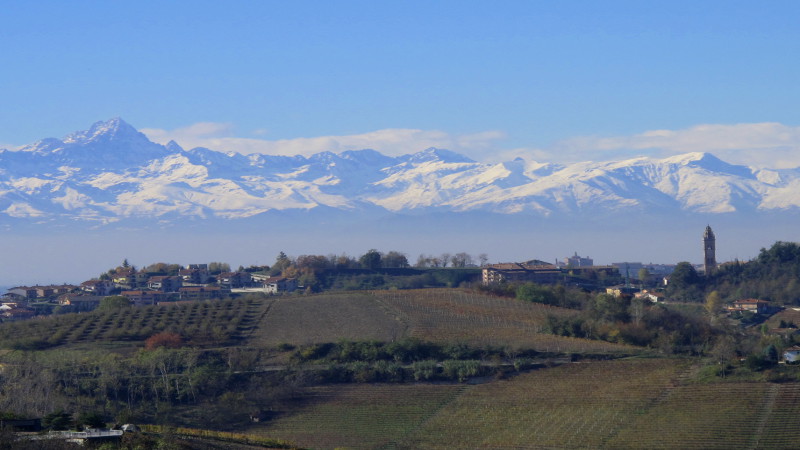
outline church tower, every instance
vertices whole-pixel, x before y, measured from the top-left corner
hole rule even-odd
[[[707,226],[704,233],[703,238],[704,260],[704,267],[705,275],[708,276],[712,274],[716,268],[717,265],[715,255],[715,236],[710,226]]]

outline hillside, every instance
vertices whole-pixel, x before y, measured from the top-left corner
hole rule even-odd
[[[167,432],[191,439],[203,436],[240,442],[279,442],[309,448],[449,448],[497,447],[572,448],[783,448],[800,438],[796,421],[800,396],[797,367],[776,368],[760,374],[735,365],[724,378],[716,363],[700,357],[666,355],[651,348],[548,334],[547,320],[573,318],[578,311],[458,289],[338,292],[305,296],[262,297],[97,311],[0,325],[3,346],[0,412],[36,418],[62,410],[73,414],[95,412],[110,422],[131,422],[192,428]],[[167,429],[150,426],[157,437]]]
[[[800,406],[800,383],[695,383],[691,377],[691,361],[683,359],[631,359],[567,365],[528,372],[508,379],[473,385],[397,385],[389,384],[322,387],[306,392],[303,405],[268,423],[249,427],[249,433],[282,436],[304,446],[323,449],[341,446],[352,448],[658,448],[672,449],[791,448],[800,437],[796,422]]]

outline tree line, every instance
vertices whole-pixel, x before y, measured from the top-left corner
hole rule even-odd
[[[769,248],[762,248],[758,256],[750,261],[735,261],[723,264],[710,274],[700,275],[689,262],[682,262],[677,265],[669,280],[667,291],[668,297],[677,300],[691,302],[703,302],[707,296],[716,291],[723,303],[750,298],[765,300],[781,305],[800,305],[800,246],[796,243],[778,241]]]

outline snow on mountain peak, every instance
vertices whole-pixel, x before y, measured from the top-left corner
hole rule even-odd
[[[700,168],[708,171],[727,174],[745,178],[754,178],[753,170],[747,167],[728,163],[707,152],[693,152],[664,159],[663,162],[684,166]]]
[[[113,141],[122,140],[146,141],[150,142],[144,134],[140,132],[120,118],[116,117],[106,121],[100,121],[93,124],[89,130],[81,131],[73,133],[64,138],[63,142],[67,144],[106,143]]]
[[[701,151],[660,159],[642,157],[623,161],[591,162],[562,165],[518,159],[486,165],[449,150],[432,148],[398,157],[386,156],[374,150],[351,150],[340,153],[322,152],[309,157],[301,156],[244,155],[197,148],[185,151],[174,141],[164,146],[152,142],[120,118],[95,123],[88,130],[74,133],[63,140],[45,139],[18,152],[0,152],[0,219],[38,214],[49,217],[69,217],[81,220],[118,220],[133,216],[154,217],[169,213],[178,219],[184,216],[246,217],[272,210],[323,207],[338,209],[360,208],[408,213],[430,210],[463,212],[467,211],[550,216],[631,210],[671,214],[681,210],[712,213],[800,207],[800,172],[754,172],[747,167],[732,165]],[[35,211],[27,209],[25,205],[35,205]]]
[[[467,157],[457,153],[447,150],[431,147],[422,151],[403,157],[403,158],[412,163],[421,163],[435,161],[441,161],[447,163],[475,163],[475,161]]]
[[[681,154],[663,159],[663,162],[671,164],[678,164],[685,165],[702,160],[707,156],[714,156],[704,152],[691,152],[689,153]]]

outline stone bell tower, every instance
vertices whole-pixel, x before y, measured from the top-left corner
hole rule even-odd
[[[708,276],[712,274],[715,270],[717,265],[715,255],[715,236],[710,226],[707,226],[704,233],[703,238],[704,260],[704,267],[705,275]]]

